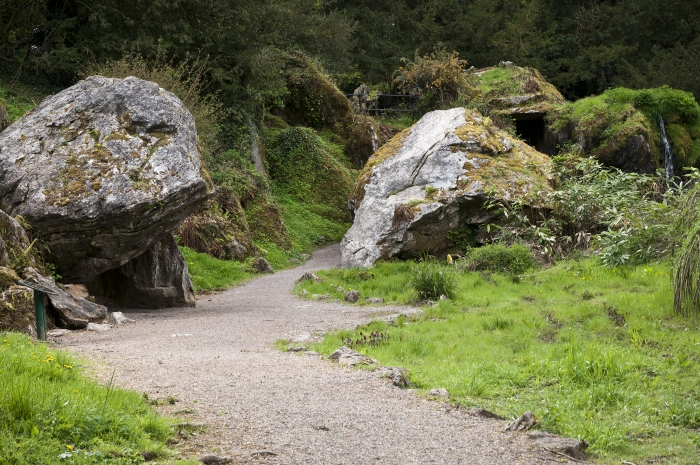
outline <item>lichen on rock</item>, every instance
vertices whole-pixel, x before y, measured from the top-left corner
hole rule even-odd
[[[341,250],[343,267],[370,266],[378,259],[417,257],[423,253],[442,253],[449,247],[447,232],[468,225],[477,225],[494,219],[493,213],[483,207],[488,199],[519,200],[531,204],[539,203],[540,194],[551,191],[550,160],[547,156],[493,126],[489,120],[474,110],[456,109],[430,112],[413,126],[393,138],[370,159],[355,185],[352,201],[355,207],[355,222],[342,241]]]
[[[57,267],[65,282],[87,282],[104,271],[118,267],[140,254],[173,229],[210,194],[212,185],[203,174],[193,117],[179,99],[156,84],[131,77],[122,80],[93,76],[45,100],[30,113],[0,133],[0,168],[4,174],[0,187],[0,207],[12,215],[21,214],[49,245],[48,257]]]

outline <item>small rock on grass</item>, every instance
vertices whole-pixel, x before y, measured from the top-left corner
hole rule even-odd
[[[437,389],[433,389],[427,394],[430,396],[436,397],[445,398],[445,399],[450,398],[450,394],[447,389],[443,388],[439,388]]]
[[[359,291],[355,290],[352,290],[345,293],[344,298],[345,301],[350,303],[352,304],[356,303],[359,299],[360,295]]]
[[[110,330],[112,326],[110,324],[106,324],[88,323],[86,329],[89,331],[105,331]]]
[[[534,415],[531,411],[527,411],[522,415],[513,421],[510,425],[506,427],[505,431],[526,431],[530,429],[536,423],[536,419]]]
[[[586,458],[585,450],[588,446],[588,443],[582,440],[576,439],[565,438],[546,432],[535,431],[535,432],[528,433],[528,437],[538,445],[546,449],[572,458],[578,460],[585,460]]]
[[[300,346],[302,347],[289,347],[287,350],[287,352],[303,352],[308,351],[308,348],[306,347]]]
[[[330,299],[332,295],[328,294],[312,294],[311,298],[317,300],[321,301]]]
[[[305,272],[296,282],[296,283],[300,283],[306,281],[310,281],[319,282],[322,280],[318,276],[311,272]]]
[[[471,416],[479,416],[479,417],[495,419],[499,420],[503,420],[504,418],[488,410],[481,408],[471,408],[466,411],[466,413]]]
[[[252,267],[259,273],[274,273],[273,269],[269,263],[266,259],[262,257],[257,257],[252,263]]]
[[[384,298],[378,298],[374,297],[376,298],[369,298],[365,299],[365,302],[371,304],[380,304],[384,303]]]
[[[347,366],[352,367],[359,364],[377,364],[378,361],[353,350],[346,346],[342,346],[330,355],[329,358]]]
[[[406,388],[413,387],[413,385],[408,378],[408,372],[405,368],[399,367],[381,367],[380,371],[383,377],[390,379],[393,385],[402,388]]]
[[[198,460],[206,465],[211,465],[228,464],[232,462],[231,458],[227,456],[220,456],[209,454]]]

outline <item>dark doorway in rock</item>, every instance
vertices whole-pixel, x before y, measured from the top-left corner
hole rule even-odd
[[[533,147],[540,152],[551,155],[551,151],[546,136],[546,125],[544,119],[544,115],[540,114],[536,114],[532,115],[519,115],[515,116],[515,126],[516,132],[521,139],[529,145]]]

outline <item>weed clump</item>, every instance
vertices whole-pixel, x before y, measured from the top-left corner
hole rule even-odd
[[[485,271],[499,273],[506,273],[516,275],[521,274],[536,266],[536,261],[532,252],[528,247],[517,244],[507,246],[500,244],[490,244],[477,248],[471,249],[464,261],[464,269],[471,271]]]
[[[415,269],[415,274],[413,278],[410,282],[411,287],[413,288],[419,299],[438,299],[442,297],[450,298],[454,297],[457,285],[456,275],[453,269],[441,265],[435,262],[431,262],[426,260]]]

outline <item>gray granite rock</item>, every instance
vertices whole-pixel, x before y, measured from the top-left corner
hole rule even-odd
[[[369,267],[378,259],[417,257],[425,253],[442,255],[451,245],[446,233],[470,225],[478,225],[495,220],[494,211],[483,208],[486,200],[520,200],[529,203],[534,192],[551,192],[550,158],[497,128],[479,113],[461,108],[427,113],[415,125],[396,136],[376,152],[359,176],[350,201],[354,209],[354,223],[341,242],[341,266],[346,267]]]
[[[55,264],[65,283],[85,283],[107,270],[117,268],[146,251],[173,229],[210,194],[211,182],[202,167],[193,117],[177,97],[154,83],[131,77],[122,80],[93,76],[49,98],[0,134],[0,207],[11,216],[21,214],[47,242],[50,248],[48,259]]]
[[[89,323],[102,322],[107,316],[107,308],[79,297],[74,297],[57,286],[52,279],[42,275],[32,268],[29,268],[24,271],[26,281],[35,283],[40,285],[52,293],[47,295],[49,303],[49,311],[51,311],[56,315],[58,325],[71,329],[83,329],[87,327]]]
[[[344,300],[347,302],[355,304],[359,299],[360,295],[359,291],[355,290],[350,290],[344,294]]]

